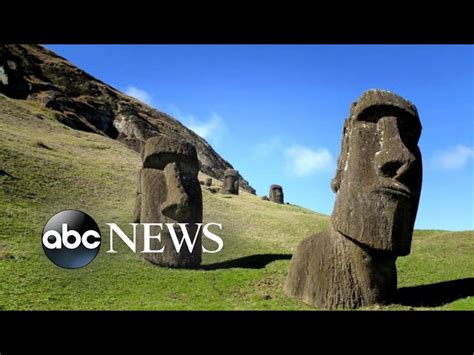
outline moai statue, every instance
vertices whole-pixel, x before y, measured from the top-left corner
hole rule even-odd
[[[283,204],[284,202],[284,196],[282,188],[280,185],[275,185],[275,184],[270,186],[269,196],[269,200],[276,203]]]
[[[212,178],[207,178],[205,181],[205,186],[209,187],[210,186],[212,185]]]
[[[288,295],[298,298],[309,304],[325,309],[342,308],[352,308],[376,304],[387,304],[394,300],[397,288],[396,257],[409,255],[422,182],[422,161],[418,143],[421,132],[421,126],[416,107],[410,102],[388,91],[368,90],[351,107],[350,114],[344,124],[342,145],[335,177],[332,182],[332,189],[337,194],[329,229],[305,239],[299,244],[290,264],[285,290]]]
[[[231,169],[226,169],[224,175],[223,189],[222,192],[226,194],[233,194],[238,195],[239,193],[239,174],[237,170]]]
[[[202,195],[198,177],[199,164],[195,147],[191,144],[161,136],[155,136],[147,140],[142,151],[143,168],[139,172],[137,194],[134,216],[134,223],[163,223],[162,229],[157,226],[152,226],[150,235],[155,236],[161,233],[161,242],[156,238],[151,238],[149,248],[144,243],[144,238],[137,237],[139,250],[161,250],[164,246],[163,253],[139,253],[148,261],[157,265],[171,267],[193,268],[200,265],[202,254],[201,232],[197,235],[193,250],[190,253],[184,241],[179,253],[177,252],[165,223],[174,223],[175,231],[179,241],[182,241],[183,233],[177,223],[188,223],[187,228],[191,241],[196,235],[197,228],[196,223],[202,223]]]

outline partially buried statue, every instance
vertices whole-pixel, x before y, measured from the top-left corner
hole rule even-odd
[[[349,116],[344,123],[343,138],[336,175],[332,182],[332,188],[337,195],[329,229],[301,241],[292,259],[285,288],[288,295],[301,299],[306,303],[326,309],[341,308],[352,308],[374,304],[386,304],[395,300],[397,287],[396,258],[410,253],[412,235],[420,196],[422,179],[422,161],[418,143],[421,132],[421,126],[416,107],[408,101],[390,92],[381,90],[370,90],[362,94],[359,100],[352,105]]]
[[[190,253],[184,242],[179,254],[177,253],[168,230],[164,223],[175,223],[175,231],[180,241],[182,237],[182,232],[177,223],[188,223],[187,230],[192,241],[196,233],[196,223],[202,223],[202,194],[198,178],[199,164],[195,147],[188,143],[171,139],[163,136],[155,136],[147,140],[142,152],[143,168],[139,171],[136,202],[134,217],[134,223],[163,223],[163,230],[156,226],[151,226],[151,235],[156,235],[161,232],[161,242],[155,238],[151,238],[151,250],[158,250],[164,247],[163,253],[140,253],[146,260],[154,264],[164,266],[189,268],[198,267],[201,261],[202,251],[201,233],[198,234],[192,253]],[[138,245],[143,251],[143,238],[138,238]]]
[[[270,186],[269,196],[269,200],[276,203],[283,204],[284,202],[284,196],[282,188],[280,185],[278,185],[274,184]]]
[[[228,194],[233,194],[238,195],[239,193],[239,174],[237,170],[231,169],[226,169],[224,173],[223,189],[223,193]]]

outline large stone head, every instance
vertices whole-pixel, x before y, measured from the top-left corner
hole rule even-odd
[[[174,223],[177,236],[182,237],[182,232],[176,223],[188,223],[189,236],[193,239],[197,230],[196,223],[202,223],[202,194],[198,178],[199,164],[196,151],[193,145],[182,141],[173,140],[163,136],[156,136],[148,139],[142,151],[143,167],[139,174],[141,203],[140,222],[145,223]],[[201,260],[201,235],[197,237],[193,253],[188,253],[186,247],[182,248],[179,254],[175,251],[165,227],[161,233],[162,239],[160,244],[156,238],[152,240],[151,249],[156,250],[165,247],[163,254],[151,253],[143,253],[144,258],[156,264],[175,267],[185,267],[198,265]],[[161,231],[153,226],[151,235],[156,235]]]
[[[274,184],[270,186],[269,197],[270,201],[274,201],[272,202],[283,204],[284,202],[284,196],[282,188],[280,185],[276,185]]]
[[[239,174],[237,170],[231,169],[226,169],[224,173],[223,192],[225,193],[238,195],[239,191]]]
[[[159,222],[168,223],[188,223],[200,222],[202,219],[202,198],[200,185],[198,180],[199,164],[196,151],[193,145],[185,142],[175,140],[162,136],[156,136],[147,140],[143,150],[143,171],[153,169],[157,179],[155,183],[161,186],[153,186],[157,207],[162,217]],[[145,195],[143,189],[141,194]]]
[[[331,220],[333,227],[342,234],[371,249],[393,253],[397,256],[409,255],[412,235],[420,196],[422,179],[422,161],[418,143],[421,132],[421,125],[416,108],[412,103],[393,93],[381,90],[370,90],[363,93],[359,100],[352,105],[349,116],[344,123],[343,138],[336,175],[332,182],[332,187],[337,196]]]

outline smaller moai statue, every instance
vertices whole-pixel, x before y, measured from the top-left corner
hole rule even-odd
[[[237,170],[231,169],[226,169],[224,175],[223,189],[222,192],[226,194],[231,194],[238,195],[239,193],[239,174]]]
[[[167,267],[194,268],[199,266],[202,256],[202,249],[201,232],[197,235],[197,223],[202,223],[202,193],[198,178],[199,164],[195,147],[189,143],[175,140],[162,136],[154,136],[147,140],[142,151],[143,168],[139,171],[134,217],[134,223],[164,223],[171,223],[175,225],[174,231],[180,241],[183,237],[183,232],[177,223],[187,223],[187,230],[190,238],[197,237],[192,252],[184,245],[179,252],[177,252],[169,232],[166,227],[159,230],[158,226],[151,226],[151,235],[161,234],[161,240],[154,238],[149,241],[149,245],[145,245],[144,237],[138,237],[139,250],[159,250],[163,248],[163,252],[140,252],[143,258],[153,264]]]
[[[269,193],[269,200],[276,203],[283,204],[284,202],[284,196],[282,187],[279,185],[278,185],[275,184],[271,185]]]

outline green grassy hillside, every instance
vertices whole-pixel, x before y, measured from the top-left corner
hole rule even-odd
[[[55,121],[50,112],[31,102],[12,100],[0,95],[0,284],[0,309],[314,309],[287,296],[281,291],[291,255],[300,239],[328,227],[328,217],[296,206],[275,204],[243,192],[238,197],[213,194],[203,187],[204,221],[223,223],[224,250],[217,254],[204,254],[203,268],[199,270],[180,270],[155,267],[143,261],[118,241],[114,244],[119,254],[107,254],[108,240],[106,222],[114,222],[125,228],[130,221],[133,209],[136,172],[140,165],[139,156],[121,143],[102,136],[73,130]],[[403,304],[390,306],[383,309],[435,308],[444,309],[474,309],[474,295],[472,288],[474,273],[474,232],[417,231],[414,237],[412,255],[398,260],[399,286],[405,288]],[[104,242],[99,255],[89,266],[78,270],[63,270],[52,264],[44,255],[40,241],[42,228],[50,216],[63,209],[80,209],[94,217],[101,228]]]

